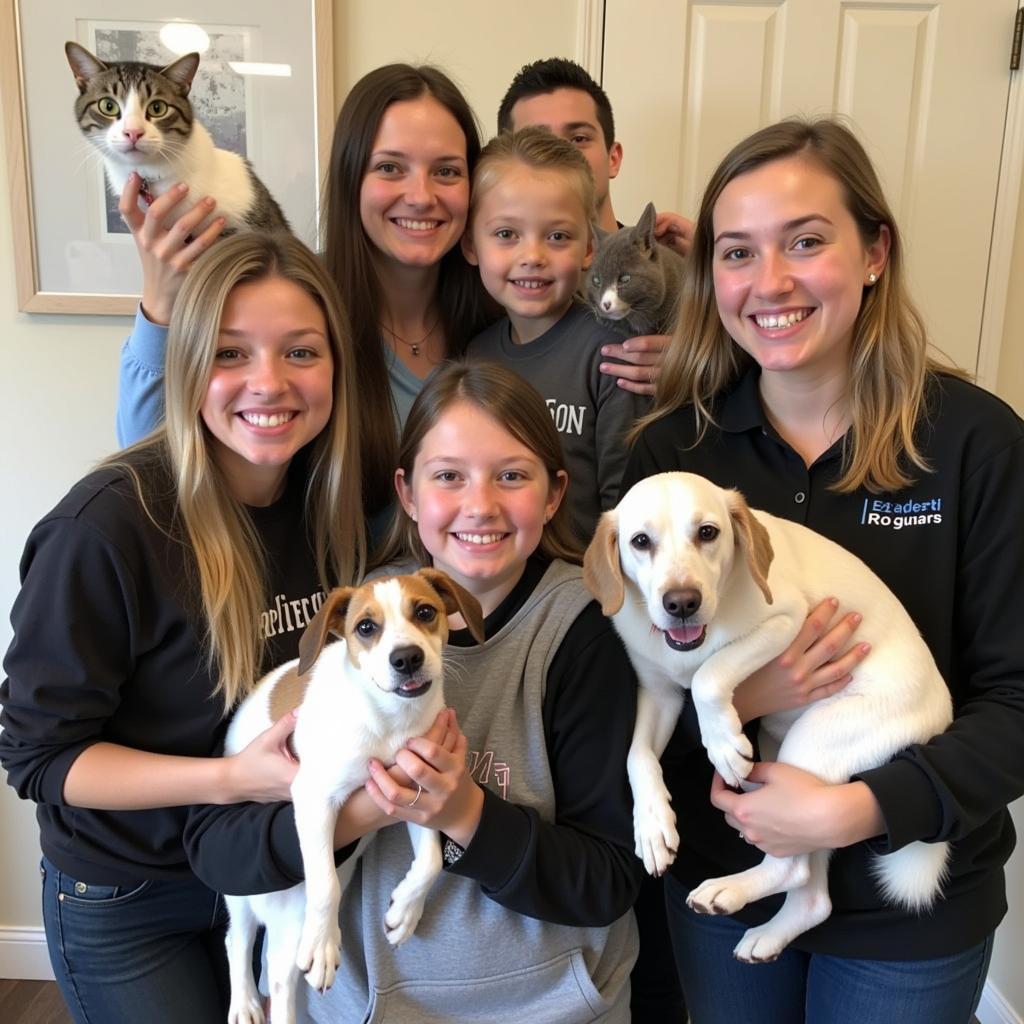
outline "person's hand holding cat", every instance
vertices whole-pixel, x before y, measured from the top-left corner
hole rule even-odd
[[[195,260],[224,231],[224,218],[216,218],[194,238],[193,233],[214,210],[214,200],[208,197],[180,216],[169,228],[164,226],[177,206],[187,195],[188,186],[181,184],[154,200],[145,212],[139,205],[142,181],[137,173],[131,173],[119,200],[119,213],[132,234],[138,250],[143,273],[142,304],[143,313],[153,323],[164,325],[169,323],[173,303],[189,268]]]
[[[693,222],[679,214],[666,211],[657,214],[654,231],[656,240],[660,243],[670,248],[683,257],[687,256],[691,248],[694,229]]]
[[[620,388],[637,394],[654,395],[656,382],[661,372],[661,359],[669,340],[669,335],[641,335],[626,339],[623,343],[602,346],[602,356],[623,362],[600,363],[601,373],[618,378],[617,383]]]

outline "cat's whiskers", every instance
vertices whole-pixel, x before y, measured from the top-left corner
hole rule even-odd
[[[77,164],[74,169],[75,173],[79,172],[88,165],[99,165],[102,172],[104,165],[104,158],[102,153],[92,144],[86,140],[80,139],[77,147],[79,159]]]

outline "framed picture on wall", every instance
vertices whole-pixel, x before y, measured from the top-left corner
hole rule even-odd
[[[103,61],[138,61],[164,67],[193,49],[200,52],[200,63],[189,95],[195,117],[208,129],[216,145],[246,157],[282,207],[295,233],[314,248],[318,244],[319,199],[333,124],[332,0],[305,0],[285,4],[277,0],[178,0],[167,18],[168,4],[152,0],[1,0],[5,22],[0,33],[0,84],[3,96],[19,308],[30,313],[133,314],[142,282],[135,245],[117,210],[118,199],[108,188],[100,154],[80,131],[73,109],[78,90],[64,52],[65,41],[75,40]]]

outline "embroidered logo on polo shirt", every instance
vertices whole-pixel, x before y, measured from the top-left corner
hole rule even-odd
[[[938,525],[943,522],[941,498],[895,502],[889,500],[868,498],[864,502],[861,520],[861,525],[885,527],[896,530],[917,526]]]

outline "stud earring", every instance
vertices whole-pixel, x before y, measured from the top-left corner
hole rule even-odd
[[[877,282],[878,278],[878,274],[871,272],[868,276],[868,284],[873,285]]]

